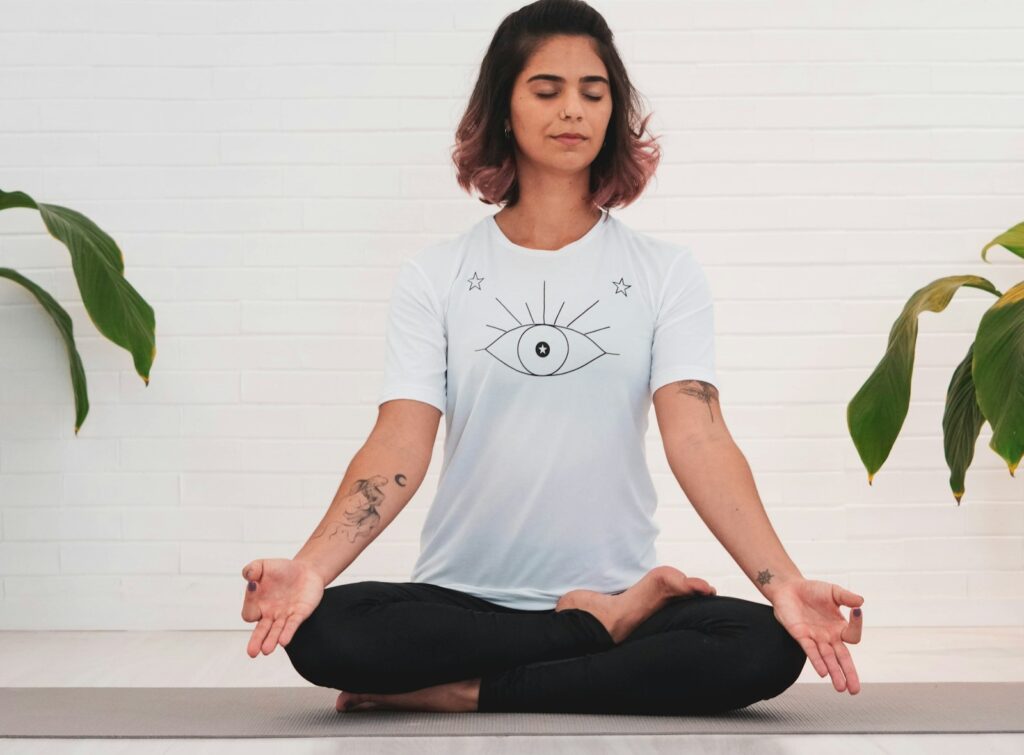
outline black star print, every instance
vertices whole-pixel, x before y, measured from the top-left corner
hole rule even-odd
[[[475,271],[473,277],[467,280],[470,284],[469,290],[475,289],[481,290],[480,282],[485,279],[478,277]]]
[[[616,288],[615,293],[623,293],[623,295],[629,297],[626,291],[632,284],[624,284],[624,280],[621,276],[618,282],[612,281]]]

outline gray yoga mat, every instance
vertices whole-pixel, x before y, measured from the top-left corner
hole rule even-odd
[[[796,683],[780,696],[735,711],[714,715],[675,716],[541,713],[431,713],[377,709],[338,714],[333,707],[338,691],[320,687],[194,688],[122,687],[0,688],[0,737],[260,738],[277,737],[364,737],[520,735],[782,734],[1024,732],[1024,683],[995,683],[866,683],[857,696],[836,692],[830,684]]]

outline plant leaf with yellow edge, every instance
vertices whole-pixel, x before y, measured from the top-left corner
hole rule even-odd
[[[857,451],[868,472],[869,484],[888,456],[905,419],[909,405],[919,314],[925,311],[943,311],[958,289],[964,286],[978,288],[999,296],[998,290],[985,278],[971,275],[945,277],[934,281],[914,293],[907,302],[890,331],[887,350],[875,369],[847,405],[848,428]]]
[[[993,246],[1000,245],[1020,257],[1024,258],[1024,221],[1001,234],[984,246],[980,253],[983,260],[988,261],[986,256],[987,250]]]
[[[966,471],[972,462],[981,428],[986,420],[977,402],[972,373],[973,343],[968,349],[967,354],[955,370],[947,390],[946,403],[942,423],[945,458],[950,471],[950,485],[958,506],[964,493]]]
[[[979,324],[974,345],[973,372],[978,404],[993,429],[990,447],[1007,462],[1012,477],[1024,453],[1024,280],[1008,290],[984,314]]]

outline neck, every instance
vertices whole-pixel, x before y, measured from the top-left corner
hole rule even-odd
[[[592,228],[603,213],[588,200],[589,169],[571,174],[556,174],[528,170],[518,172],[519,198],[516,205],[504,208],[494,215],[504,233],[515,243],[535,249],[557,249],[579,238]]]

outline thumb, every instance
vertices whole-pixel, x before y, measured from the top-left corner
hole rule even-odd
[[[263,574],[263,560],[259,559],[251,562],[244,567],[242,571],[242,576],[246,579],[252,581],[256,581],[260,580]]]
[[[861,639],[863,630],[863,611],[859,608],[854,608],[851,612],[848,624],[844,629],[841,634],[843,641],[853,644],[859,643]]]

